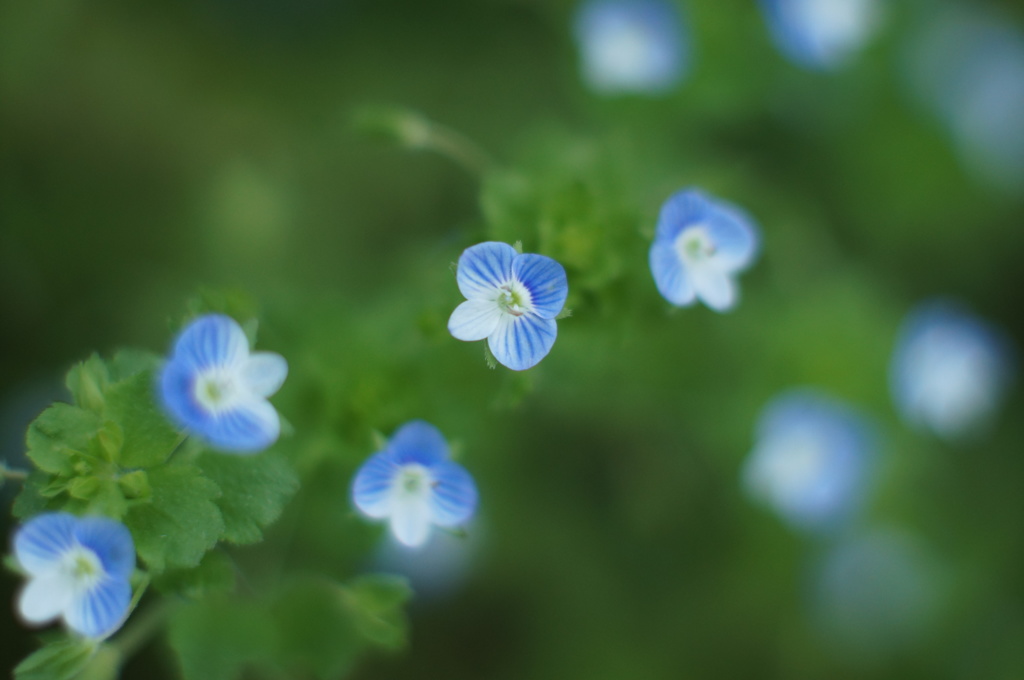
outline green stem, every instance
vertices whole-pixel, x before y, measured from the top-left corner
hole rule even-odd
[[[27,479],[29,473],[27,471],[15,469],[10,469],[1,463],[0,464],[0,477],[11,480],[19,481],[23,481]]]
[[[451,159],[472,173],[478,175],[482,175],[491,167],[492,163],[486,152],[468,138],[452,129],[428,121],[428,133],[422,143],[422,147],[434,151]]]

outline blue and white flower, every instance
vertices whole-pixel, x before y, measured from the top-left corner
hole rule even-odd
[[[17,531],[14,538],[14,552],[19,565],[30,578],[18,599],[18,611],[27,624],[41,625],[61,617],[71,630],[90,638],[106,638],[120,627],[128,615],[131,598],[130,577],[135,567],[135,550],[131,534],[123,524],[107,518],[95,517],[79,518],[67,513],[58,512],[40,515],[30,520]]]
[[[388,519],[394,537],[405,546],[418,547],[427,543],[433,526],[456,527],[468,521],[474,513],[478,502],[478,493],[472,477],[462,466],[450,460],[448,446],[443,436],[433,425],[419,420],[407,423],[398,429],[383,451],[373,454],[358,471],[353,482],[352,495],[355,506],[367,516],[374,519]]]
[[[873,465],[874,436],[865,419],[844,404],[808,388],[784,393],[770,402],[764,410],[757,427],[757,441],[744,466],[743,475],[747,491],[755,500],[772,508],[790,524],[800,529],[826,530],[838,527],[853,516],[862,503],[867,491]]]
[[[448,329],[455,338],[466,341],[475,341],[487,338],[490,351],[499,363],[513,370],[525,370],[535,365],[549,353],[557,336],[556,318],[564,306],[568,293],[567,277],[564,268],[557,261],[543,255],[518,253],[511,245],[498,242],[485,242],[466,249],[458,260],[457,281],[460,291],[468,299],[455,309],[448,323]]]
[[[914,309],[903,322],[890,368],[890,384],[896,404],[907,421],[951,440],[977,430],[993,415],[1003,398],[1010,383],[1013,361],[1009,343],[997,330],[965,311],[949,303],[929,302]]]
[[[621,93],[657,94],[669,90],[680,81],[686,69],[688,43],[680,17],[673,5],[661,0],[592,0],[579,7],[575,23],[575,34],[580,50],[584,79],[593,90],[606,94]]]
[[[277,412],[267,399],[279,389],[287,374],[287,362],[279,354],[267,352],[250,353],[248,339],[237,322],[225,315],[211,314],[196,318],[182,331],[160,376],[159,391],[165,410],[177,424],[223,451],[239,453],[254,453],[265,449],[277,440],[280,430],[280,420]]]
[[[880,17],[880,7],[877,0],[762,0],[761,5],[774,40],[781,51],[794,62],[807,68],[825,70],[837,67],[846,61],[866,43],[878,26]]]
[[[713,199],[695,188],[676,192],[662,205],[655,237],[649,252],[650,267],[659,292],[671,303],[678,306],[690,306],[699,298],[709,307],[718,311],[725,311],[733,307],[739,298],[733,278],[752,263],[758,251],[758,233],[754,221],[736,206]]]

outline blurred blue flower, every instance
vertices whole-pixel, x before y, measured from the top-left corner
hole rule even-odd
[[[933,301],[918,305],[904,320],[890,365],[890,384],[895,402],[906,420],[946,438],[953,439],[978,429],[993,415],[1009,385],[1013,361],[1009,343],[997,330],[953,304]]]
[[[831,530],[839,527],[852,517],[860,507],[866,494],[874,456],[874,435],[866,419],[844,403],[809,389],[799,389],[786,392],[773,399],[763,410],[756,432],[757,441],[744,466],[743,475],[748,493],[757,501],[771,507],[794,527],[810,530]]]
[[[781,51],[794,62],[806,68],[824,70],[836,68],[849,59],[870,38],[878,23],[880,9],[877,0],[761,0],[761,5],[774,40]]]
[[[674,87],[685,74],[687,57],[687,41],[682,20],[674,6],[661,0],[591,0],[578,7],[575,23],[575,34],[580,50],[584,77],[590,88],[602,93],[661,93]]]
[[[135,566],[135,548],[130,532],[120,523],[110,519],[97,517],[78,518],[66,512],[40,514],[22,526],[14,536],[14,551],[18,564],[30,577],[18,600],[18,611],[27,623],[37,625],[62,617],[71,630],[89,638],[105,638],[118,629],[127,616],[131,598],[130,578]]]
[[[355,506],[367,516],[374,519],[388,519],[395,538],[408,547],[420,547],[428,541],[432,526],[455,527],[468,521],[475,511],[479,499],[474,480],[462,466],[450,460],[447,443],[437,428],[423,421],[411,421],[398,429],[383,451],[373,454],[358,471],[353,482],[352,495]]]
[[[983,179],[1003,188],[1018,189],[1024,184],[1024,30],[1007,20],[971,6],[947,9],[925,24],[920,34],[909,41],[908,58],[909,86],[919,100],[943,122],[969,168]]]
[[[276,353],[264,352],[251,353],[246,335],[237,322],[225,315],[211,314],[194,319],[178,336],[170,358],[160,374],[159,391],[165,410],[176,423],[223,451],[239,453],[254,453],[265,449],[277,440],[280,430],[279,415],[266,399],[278,390],[286,377],[288,368],[285,359]]]
[[[733,205],[713,199],[698,190],[689,189],[676,192],[662,205],[655,237],[649,252],[650,267],[659,292],[674,305],[689,306],[699,298],[709,307],[718,311],[725,311],[736,305],[738,294],[733,277],[752,263],[758,249],[758,235],[756,225],[749,216]]]
[[[521,254],[508,244],[497,242],[486,242],[467,248],[459,258],[457,273],[457,281],[460,291],[468,299],[455,309],[449,320],[448,329],[455,338],[466,341],[474,341],[487,338],[490,350],[499,363],[513,370],[525,370],[535,365],[548,354],[556,339],[557,329],[555,318],[562,310],[568,294],[567,278],[564,268],[552,258],[535,254]]]

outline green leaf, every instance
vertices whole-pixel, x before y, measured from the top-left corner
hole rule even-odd
[[[274,621],[277,625],[280,648],[279,662],[297,676],[309,675],[325,680],[339,677],[352,665],[362,645],[352,614],[345,606],[344,593],[336,583],[317,578],[308,578],[290,583],[279,595],[272,609]]]
[[[116,352],[113,358],[107,362],[107,366],[111,382],[119,382],[146,371],[155,371],[163,358],[151,352],[131,349],[123,349]]]
[[[14,670],[14,680],[71,680],[83,671],[97,650],[96,642],[77,638],[62,638],[41,648],[23,660]]]
[[[377,645],[390,649],[399,649],[405,645],[407,630],[407,622],[403,607],[413,594],[407,580],[401,577],[383,574],[371,574],[354,579],[345,589],[346,600],[350,607],[358,630],[365,639]]]
[[[22,487],[13,504],[12,513],[17,518],[24,519],[33,516],[50,508],[48,498],[41,492],[50,482],[50,474],[36,470],[30,473],[27,479],[23,482]]]
[[[179,569],[167,571],[154,581],[154,587],[165,593],[173,593],[192,600],[198,600],[211,595],[227,593],[233,590],[235,585],[235,568],[229,557],[224,552],[215,550],[207,553],[198,566],[192,569]]]
[[[169,643],[176,653],[184,680],[232,680],[238,677],[246,664],[258,665],[264,668],[276,649],[274,623],[263,607],[255,603],[243,603],[217,598],[181,607],[176,611],[169,624]]]
[[[76,405],[98,414],[102,413],[105,403],[104,393],[110,381],[110,376],[106,365],[97,354],[93,354],[89,359],[72,367],[66,375],[65,383],[73,398]]]
[[[287,460],[273,452],[265,452],[255,456],[235,456],[211,453],[204,454],[197,463],[207,477],[220,487],[222,494],[217,503],[223,515],[225,528],[222,539],[238,544],[256,543],[262,539],[261,529],[268,526],[279,517],[286,503],[299,487],[299,480]]]
[[[208,550],[213,547],[224,531],[224,522],[220,511],[214,501],[220,496],[220,490],[216,484],[203,476],[198,468],[190,463],[157,467],[149,470],[147,475],[152,494],[149,501],[133,504],[125,517],[125,523],[132,532],[138,553],[154,574],[168,568],[190,568],[196,566]]]
[[[126,468],[140,467],[147,468],[164,462],[181,441],[182,435],[173,428],[163,413],[158,410],[155,403],[154,386],[155,377],[152,370],[145,370],[110,386],[106,392],[107,408],[104,415],[119,424],[123,433],[123,444],[120,450],[120,464]]]
[[[56,403],[47,409],[30,424],[26,437],[27,454],[39,469],[54,474],[71,475],[75,473],[73,456],[88,449],[91,440],[96,434],[100,425],[99,417],[95,413],[65,403]]]

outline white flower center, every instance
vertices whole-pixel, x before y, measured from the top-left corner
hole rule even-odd
[[[500,309],[507,314],[518,317],[528,312],[532,311],[532,302],[529,290],[520,282],[514,279],[512,279],[498,287],[498,294],[496,300]]]
[[[405,502],[425,499],[430,494],[434,484],[432,476],[426,468],[418,464],[407,464],[400,469],[393,492],[398,496],[400,501]]]
[[[90,590],[103,578],[105,573],[101,562],[96,554],[91,550],[82,546],[76,546],[63,555],[58,566],[59,571],[76,592],[84,592]]]
[[[194,390],[194,396],[197,402],[207,410],[215,413],[226,410],[232,406],[239,394],[238,380],[235,375],[220,368],[214,368],[200,374],[195,381]]]
[[[698,225],[683,230],[676,239],[675,248],[681,259],[688,264],[698,264],[706,262],[714,256],[716,249],[705,227]]]

